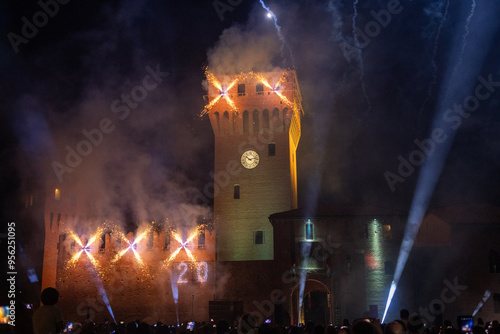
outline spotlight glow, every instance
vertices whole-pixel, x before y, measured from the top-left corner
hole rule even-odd
[[[452,108],[465,107],[459,103],[473,91],[477,81],[476,75],[481,72],[481,68],[487,50],[496,30],[491,26],[484,26],[481,30],[481,39],[483,47],[466,48],[466,44],[470,25],[475,29],[484,24],[479,20],[471,21],[475,10],[475,3],[474,1],[467,17],[461,44],[454,47],[451,51],[447,63],[448,67],[444,76],[436,112],[430,131],[431,135],[435,131],[442,131],[444,140],[433,144],[432,148],[420,170],[414,195],[412,201],[408,219],[389,294],[383,320],[387,312],[398,283],[400,279],[431,198],[444,166],[445,162],[454,140],[458,127],[452,127],[445,116]],[[492,12],[492,8],[486,6],[481,9],[486,13]]]
[[[479,303],[476,308],[472,314],[473,318],[476,315],[479,310],[483,305],[489,298],[491,296],[491,292],[490,290],[486,290],[482,299]]]

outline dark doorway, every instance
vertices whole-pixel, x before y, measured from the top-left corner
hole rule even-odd
[[[328,310],[328,296],[327,292],[323,291],[312,291],[304,296],[303,304],[304,312],[304,316],[305,322],[312,322],[316,325],[327,325],[329,317]]]

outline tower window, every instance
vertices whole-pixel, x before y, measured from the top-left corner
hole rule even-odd
[[[255,231],[254,236],[254,243],[257,244],[264,244],[264,231]]]
[[[240,186],[238,185],[234,185],[234,199],[240,199]]]
[[[56,187],[55,192],[55,200],[60,200],[61,193],[60,189],[57,189]]]
[[[382,228],[383,235],[383,239],[388,239],[386,240],[392,239],[392,232],[391,225],[383,225]]]
[[[268,156],[275,156],[275,143],[269,143],[268,146]]]
[[[305,239],[309,241],[314,239],[313,225],[309,220],[305,225]]]
[[[256,89],[257,95],[262,95],[264,94],[264,90],[263,85],[264,84],[260,83],[256,85]]]
[[[238,84],[238,96],[245,96],[245,84]]]
[[[51,212],[50,215],[50,230],[52,230],[53,221],[54,217],[54,213]]]

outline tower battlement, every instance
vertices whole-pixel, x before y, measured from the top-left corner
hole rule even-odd
[[[205,97],[208,102],[203,113],[208,113],[214,132],[215,136],[240,135],[257,135],[266,132],[284,132],[291,131],[291,138],[296,149],[300,136],[300,117],[303,112],[301,104],[302,99],[295,71],[291,70],[268,72],[251,72],[234,75],[224,75],[216,76],[207,70],[207,80],[209,84],[208,93]]]

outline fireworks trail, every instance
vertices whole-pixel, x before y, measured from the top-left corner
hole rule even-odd
[[[439,44],[438,44],[442,29],[447,16],[450,2],[451,1],[447,0],[444,9],[444,13],[442,19],[441,19],[437,29],[434,41],[433,51],[431,61],[431,65],[433,69],[432,75],[432,79],[427,89],[427,93],[420,108],[418,112],[417,134],[417,138],[419,136],[421,127],[422,120],[422,116],[424,109],[430,98],[433,86],[437,83],[437,74],[438,68],[436,62],[437,52]]]
[[[287,43],[286,42],[284,37],[281,31],[281,27],[278,23],[277,17],[274,13],[270,8],[266,6],[263,0],[259,0],[262,6],[267,12],[268,13],[268,17],[272,18],[277,31],[278,36],[282,43],[281,46],[281,55],[283,59],[283,62],[285,62],[284,51],[284,47],[286,46],[289,52],[291,62],[293,68],[294,64],[293,55],[291,50]]]
[[[457,67],[461,64],[462,60],[462,57],[467,44],[467,38],[469,34],[470,30],[470,23],[473,16],[475,12],[476,5],[476,1],[472,0],[471,5],[470,11],[465,24],[464,29],[465,31],[463,36],[462,37],[462,46],[460,54],[458,64],[457,62]],[[456,66],[455,69],[456,71]]]
[[[328,4],[327,10],[332,13],[333,29],[333,40],[336,42],[345,42],[345,39],[342,33],[342,27],[343,25],[342,16],[337,8],[334,3],[334,0],[330,0]]]
[[[458,60],[456,61],[452,71],[451,74],[451,79],[453,80],[457,80],[456,76],[459,68],[463,61],[463,57],[467,44],[467,38],[469,34],[470,30],[470,24],[471,20],[474,15],[476,6],[476,4],[475,0],[472,0],[471,5],[471,7],[464,26],[464,32],[462,36],[462,41],[460,51],[458,56]],[[446,91],[445,96],[449,94],[450,92],[450,87],[447,87]]]
[[[357,56],[359,65],[360,73],[360,81],[363,95],[367,104],[366,114],[372,109],[372,105],[370,100],[367,94],[366,86],[364,80],[365,73],[363,56],[356,31],[356,22],[358,14],[357,6],[358,4],[358,0],[354,0],[353,5],[352,30],[355,44],[357,51]]]

